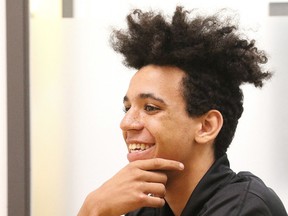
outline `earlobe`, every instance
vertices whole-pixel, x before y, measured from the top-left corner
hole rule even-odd
[[[195,139],[197,143],[202,143],[204,144],[214,140],[217,136],[221,129],[223,124],[223,118],[221,113],[217,110],[210,110],[210,111],[203,115],[201,118],[200,126],[198,131],[196,131]]]

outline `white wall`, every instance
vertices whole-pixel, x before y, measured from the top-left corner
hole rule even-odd
[[[261,177],[267,185],[273,188],[282,200],[288,210],[288,188],[287,184],[288,180],[288,160],[287,156],[288,152],[287,140],[288,140],[287,126],[288,118],[288,99],[287,95],[288,89],[288,78],[287,69],[288,65],[287,58],[288,43],[285,38],[288,38],[288,17],[272,17],[263,19],[264,26],[261,31],[263,36],[262,40],[263,46],[267,50],[270,57],[269,64],[270,68],[274,71],[274,77],[260,90],[255,89],[251,86],[244,86],[244,114],[240,120],[238,129],[236,133],[235,138],[228,152],[230,155],[231,165],[236,171],[243,170],[248,170]]]
[[[0,215],[7,216],[7,128],[6,105],[7,107],[6,100],[6,23],[5,0],[0,0],[0,102],[1,100],[0,107],[0,192],[1,190],[0,197]]]
[[[229,0],[215,1],[211,0],[193,1],[189,0],[175,1],[138,0],[120,1],[107,0],[100,3],[93,0],[75,0],[75,14],[76,18],[72,19],[40,19],[35,16],[32,21],[31,32],[31,85],[32,95],[31,102],[32,114],[32,191],[32,206],[38,214],[32,215],[47,215],[48,210],[55,215],[76,215],[86,195],[110,177],[126,163],[126,148],[122,140],[119,125],[122,115],[122,99],[132,73],[121,64],[121,57],[116,55],[109,46],[108,41],[111,25],[124,26],[126,14],[134,7],[161,9],[171,14],[175,8],[175,4],[179,3],[188,8],[198,7],[206,9],[228,7],[233,8],[239,12],[242,25],[258,31],[249,33],[259,41],[261,47],[268,50],[272,58],[269,64],[276,72],[275,78],[261,90],[248,86],[244,87],[245,100],[244,102],[245,110],[234,140],[228,153],[231,161],[231,166],[235,171],[249,170],[260,176],[268,185],[274,188],[288,209],[288,189],[285,183],[288,182],[288,169],[287,148],[284,142],[287,138],[287,99],[279,97],[284,95],[278,92],[285,89],[288,78],[284,71],[287,67],[287,61],[283,61],[282,56],[287,56],[288,44],[277,44],[276,40],[283,41],[278,32],[281,26],[275,27],[277,23],[287,29],[287,22],[278,23],[277,19],[268,18],[268,1],[233,1]],[[57,200],[61,200],[62,208],[54,201],[57,193]],[[44,207],[47,202],[52,205]],[[38,195],[44,199],[36,199]]]

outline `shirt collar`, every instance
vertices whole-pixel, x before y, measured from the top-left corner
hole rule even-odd
[[[200,181],[192,193],[181,215],[182,216],[186,216],[197,215],[202,209],[204,205],[216,192],[220,188],[227,184],[236,174],[230,169],[230,165],[226,154],[225,154],[214,162],[214,163]],[[167,202],[161,210],[161,215],[170,216],[174,215]]]

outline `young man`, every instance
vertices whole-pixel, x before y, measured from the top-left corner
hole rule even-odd
[[[111,41],[114,49],[124,55],[126,65],[138,70],[133,77],[123,101],[126,113],[120,125],[127,147],[129,164],[99,188],[88,195],[80,211],[78,216],[117,216],[123,214],[130,216],[150,215],[203,216],[245,215],[249,216],[266,215],[283,216],[287,214],[278,196],[262,182],[259,178],[248,172],[234,173],[229,167],[226,151],[232,140],[243,109],[243,97],[240,85],[247,82],[259,87],[263,86],[263,81],[271,77],[270,72],[263,72],[261,65],[267,62],[265,54],[254,46],[254,42],[240,37],[235,26],[215,15],[206,17],[196,16],[190,19],[191,14],[178,6],[170,22],[163,15],[152,12],[143,13],[140,9],[127,16],[128,30],[115,31]]]

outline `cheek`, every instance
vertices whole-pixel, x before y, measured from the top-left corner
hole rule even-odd
[[[158,147],[159,156],[171,159],[179,159],[179,157],[183,157],[188,151],[189,153],[192,148],[193,142],[193,138],[190,131],[187,131],[187,128],[184,127],[179,124],[175,123],[175,121],[162,121],[161,124],[153,124],[154,128],[151,127],[151,132],[157,141]]]
[[[158,128],[161,128],[160,133],[161,131],[161,136],[162,136],[168,140],[173,140],[177,142],[186,142],[190,140],[191,142],[194,132],[194,128],[190,121],[186,118],[182,118],[178,116],[173,116],[175,117],[162,118],[157,121],[158,125]]]
[[[159,156],[168,157],[172,159],[170,155],[177,157],[181,155],[184,156],[185,153],[190,153],[193,147],[194,139],[195,125],[193,121],[182,113],[176,113],[179,115],[172,115],[171,112],[168,116],[167,112],[165,115],[155,117],[147,118],[145,120],[145,126],[147,129],[155,139],[158,145],[158,150]]]

